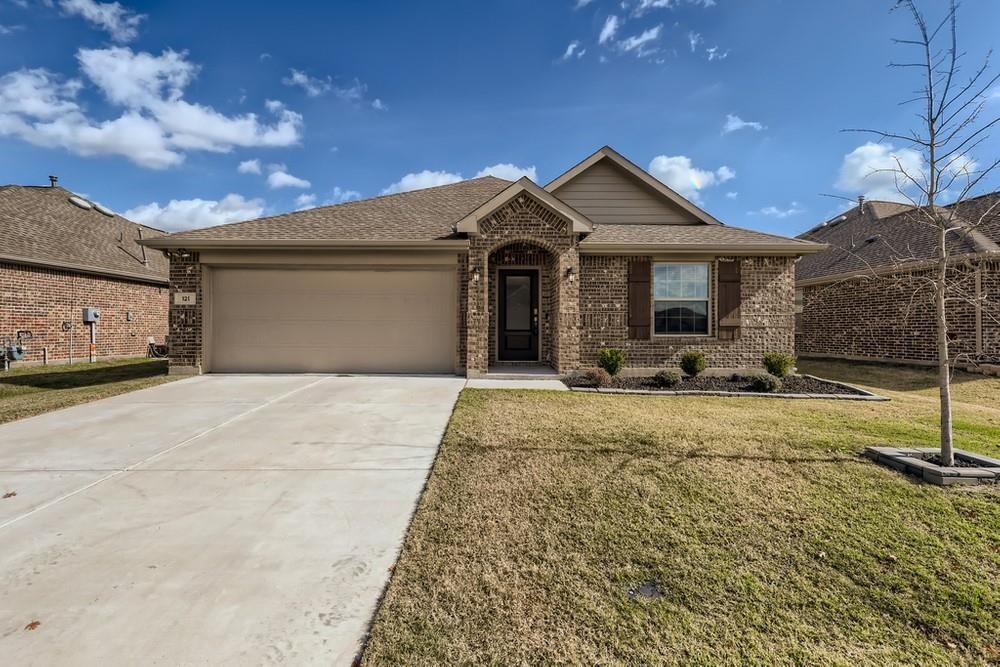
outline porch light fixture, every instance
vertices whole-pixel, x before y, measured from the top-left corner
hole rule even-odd
[[[568,266],[566,269],[566,275],[570,282],[575,281],[575,268],[572,266]]]
[[[480,277],[480,272],[478,267],[476,267],[472,269],[471,276],[473,282],[478,282]]]

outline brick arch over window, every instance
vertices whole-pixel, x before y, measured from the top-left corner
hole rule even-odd
[[[523,262],[540,260],[539,249],[545,253],[547,261],[540,268],[543,289],[548,295],[547,310],[541,313],[547,336],[543,345],[542,361],[561,372],[576,368],[579,361],[579,291],[575,276],[579,273],[578,235],[571,232],[572,222],[545,206],[525,192],[497,210],[480,223],[480,234],[470,238],[469,254],[460,260],[459,366],[464,367],[469,375],[483,374],[496,359],[495,339],[491,341],[496,321],[493,312],[496,308],[495,272],[497,257],[508,257],[524,266]],[[504,248],[512,249],[504,255]]]

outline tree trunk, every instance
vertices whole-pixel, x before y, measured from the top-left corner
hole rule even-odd
[[[946,316],[947,258],[945,249],[946,229],[942,224],[941,236],[939,241],[942,255],[939,262],[938,273],[935,287],[938,346],[938,362],[940,405],[940,447],[941,465],[946,466],[954,466],[951,394],[950,389],[950,370],[948,337]]]

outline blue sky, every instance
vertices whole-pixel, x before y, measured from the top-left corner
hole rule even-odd
[[[798,233],[846,206],[828,195],[888,197],[887,183],[864,177],[893,150],[840,129],[861,126],[901,130],[911,127],[914,108],[897,106],[917,84],[912,73],[885,67],[906,52],[889,41],[912,31],[905,14],[888,12],[893,0],[713,0],[499,0],[495,2],[139,2],[103,3],[96,0],[0,0],[0,183],[42,184],[49,173],[59,175],[61,184],[151,225],[172,229],[213,224],[490,173],[506,176],[527,173],[543,184],[607,143],[730,224],[786,234]],[[1000,1],[965,0],[960,12],[960,39],[972,65],[996,44]],[[997,155],[1000,142],[992,139],[972,157],[982,162]],[[923,4],[933,16],[944,2],[925,0]]]

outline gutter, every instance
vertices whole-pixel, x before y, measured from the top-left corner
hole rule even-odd
[[[698,244],[665,244],[581,243],[578,250],[582,254],[595,254],[599,255],[664,253],[679,254],[718,254],[748,256],[797,256],[819,252],[825,249],[827,245],[809,242],[800,246],[784,244],[746,244],[742,245]]]
[[[882,277],[898,273],[908,273],[933,268],[937,265],[938,259],[927,259],[903,264],[878,267],[868,270],[848,272],[799,280],[796,281],[796,287],[805,287],[823,285],[855,279],[872,278]],[[1000,252],[987,251],[979,253],[958,255],[950,257],[948,261],[949,265],[956,264],[968,261],[1000,260]]]
[[[170,284],[167,277],[160,278],[146,274],[140,274],[66,262],[53,261],[33,259],[8,255],[0,255],[0,262],[4,262],[35,267],[55,269],[100,276],[124,279],[152,284],[166,286]]]
[[[215,250],[260,249],[264,250],[283,249],[365,249],[426,251],[455,249],[459,250],[469,248],[469,241],[464,239],[452,240],[343,240],[321,239],[246,239],[240,240],[218,239],[193,239],[173,238],[169,236],[142,240],[137,243],[143,246],[159,250],[176,249],[194,250],[209,249]]]

